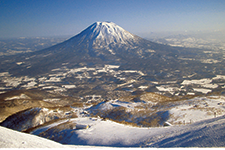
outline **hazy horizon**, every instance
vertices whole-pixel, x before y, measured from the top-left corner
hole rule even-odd
[[[97,0],[93,1],[89,0],[52,0],[40,1],[42,0],[35,1],[25,0],[21,1],[17,0],[0,0],[0,13],[1,11],[0,20],[0,38],[23,37],[48,36],[71,35],[76,35],[93,23],[97,21],[112,21],[126,30],[134,34],[141,36],[146,35],[151,33],[170,32],[208,31],[212,31],[225,30],[225,0],[169,0],[160,0],[156,1],[152,0],[142,0],[138,1],[134,0],[117,0],[111,1]]]

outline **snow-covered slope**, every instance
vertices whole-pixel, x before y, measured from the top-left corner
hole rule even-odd
[[[215,118],[206,120],[189,125],[181,126],[171,126],[167,127],[155,128],[141,128],[129,126],[121,124],[108,120],[104,121],[99,118],[78,118],[67,120],[67,123],[72,123],[78,125],[82,125],[90,128],[79,128],[68,126],[59,132],[59,130],[66,126],[66,122],[61,121],[49,127],[50,128],[43,127],[33,131],[33,134],[37,133],[41,136],[46,137],[64,144],[83,145],[101,146],[120,147],[185,147],[224,147],[225,145],[224,141],[225,129],[225,116]],[[41,129],[42,133],[39,132]]]
[[[36,136],[23,133],[2,127],[0,127],[0,148],[69,148],[81,148],[81,145],[103,146],[120,147],[224,147],[225,145],[224,140],[225,136],[225,116],[215,118],[206,120],[194,123],[190,125],[180,126],[171,126],[162,128],[143,128],[133,127],[113,122],[109,120],[104,121],[99,118],[77,118],[69,120],[61,121],[55,123],[50,126],[40,128],[33,132],[34,134],[41,130],[48,132],[43,132],[44,137],[48,136],[52,139],[64,144],[71,144],[69,145],[63,145],[50,140],[41,138]],[[68,128],[59,132],[59,127],[65,127],[67,121],[69,123],[74,123],[77,125],[87,125],[90,127],[86,129],[84,128],[77,129],[76,128]],[[103,148],[102,146],[97,148]]]
[[[224,104],[224,96],[210,96],[206,97],[198,97],[191,99],[182,101],[174,101],[161,103],[165,105],[153,104],[145,99],[136,99],[128,101],[114,100],[105,101],[93,106],[76,107],[72,107],[70,113],[72,112],[77,113],[77,117],[69,117],[69,116],[53,122],[48,122],[34,128],[26,132],[53,140],[63,144],[77,145],[98,146],[123,147],[202,147],[224,147],[225,127]],[[156,112],[167,112],[169,117],[170,118],[162,118],[162,121],[168,124],[172,123],[172,126],[156,127],[131,126],[129,123],[125,123],[122,121],[131,121],[133,117],[138,119],[132,121],[141,121],[142,119],[149,118],[149,123],[154,122],[148,115],[151,115],[150,108],[156,108]],[[48,116],[37,114],[35,118],[28,117],[20,118],[16,116],[7,122],[6,123],[10,124],[17,119],[21,124],[17,123],[14,125],[20,127],[29,126],[29,122],[37,123],[35,122],[41,121]],[[25,114],[30,113],[32,114],[37,111],[42,112],[42,109],[35,108],[22,113],[20,114],[25,116]],[[0,144],[8,146],[4,135],[0,133],[2,140],[0,138]],[[58,113],[66,115],[68,113],[59,111],[49,113],[49,117],[54,116]],[[103,117],[91,117],[90,114],[94,115]],[[141,108],[146,107],[147,109],[142,112]],[[43,111],[48,113],[47,109],[43,107]],[[97,113],[104,114],[106,118]],[[14,147],[19,147],[22,145],[14,145]],[[112,121],[111,119],[118,121],[119,122]],[[18,139],[19,142],[22,139]]]
[[[21,111],[10,116],[7,119],[0,123],[0,126],[2,126],[19,131],[24,131],[30,128],[32,128],[57,119],[64,118],[70,118],[74,113],[68,108],[64,111],[59,108],[51,108],[53,109],[34,107],[36,108],[32,108]]]
[[[219,117],[202,121],[189,125],[177,127],[176,126],[170,127],[170,131],[166,132],[160,132],[154,136],[148,139],[148,143],[147,141],[145,145],[147,147],[224,147],[225,145],[224,140],[225,130],[225,116],[220,116],[222,117]]]
[[[92,47],[95,49],[103,48],[111,46],[116,46],[127,45],[125,46],[130,47],[134,46],[134,42],[138,42],[139,37],[130,33],[119,26],[112,22],[96,22],[90,26],[83,31],[79,34],[70,40],[71,44],[74,44],[74,42],[78,42],[78,45],[83,44],[87,44],[89,48]]]
[[[160,126],[164,126],[168,122],[173,125],[179,125],[192,124],[192,123],[221,116],[224,115],[225,109],[225,96],[218,96],[196,97],[192,99],[176,101],[170,100],[163,97],[160,98],[160,95],[155,94],[151,93],[146,93],[141,96],[134,99],[130,101],[126,101],[116,100],[105,101],[93,106],[86,109],[90,114],[97,115],[103,118],[109,118],[113,120],[120,121],[124,121],[135,124],[139,126],[152,127]],[[152,97],[155,96],[155,99]]]
[[[67,147],[59,143],[46,139],[33,135],[28,134],[24,133],[23,133],[9,129],[0,126],[0,148],[65,148]]]

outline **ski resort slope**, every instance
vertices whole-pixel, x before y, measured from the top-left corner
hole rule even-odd
[[[225,147],[224,137],[225,139],[225,116],[215,118],[201,121],[191,124],[179,126],[158,127],[146,128],[134,127],[122,124],[117,123],[109,120],[104,121],[99,118],[91,118],[87,117],[81,118],[74,118],[67,121],[75,123],[86,128],[74,129],[66,129],[61,131],[57,133],[57,126],[61,124],[61,122],[55,124],[55,129],[52,125],[51,128],[47,128],[43,127],[33,131],[33,134],[37,133],[41,130],[46,130],[45,135],[46,136],[54,137],[55,140],[63,144],[76,145],[96,146],[117,147],[153,147],[157,148],[184,147]]]
[[[77,135],[78,139],[71,139],[71,141],[79,140],[89,145],[97,145],[117,147],[221,147],[225,146],[224,137],[225,139],[225,116],[212,119],[203,121],[189,125],[181,126],[175,126],[165,127],[157,128],[159,127],[151,128],[140,128],[128,126],[120,124],[110,121],[106,121],[97,123],[92,127],[88,129],[84,130],[78,130]]]
[[[168,125],[172,122],[173,126],[155,127],[136,127],[115,122],[111,120],[98,117],[97,118],[82,114],[87,111],[89,112],[97,110],[102,111],[102,112],[115,107],[124,107],[128,111],[132,110],[138,104],[135,102],[125,102],[117,100],[112,100],[98,104],[87,109],[85,108],[74,108],[78,114],[78,118],[67,118],[56,121],[55,122],[37,127],[28,134],[11,130],[0,126],[0,148],[19,148],[23,147],[38,148],[50,148],[68,146],[71,148],[76,147],[98,147],[103,148],[104,146],[113,148],[118,147],[151,147],[160,148],[183,147],[225,147],[225,130],[224,97],[211,96],[209,97],[199,97],[183,101],[173,102],[170,108],[165,108],[169,112],[171,117],[167,120],[165,120]],[[28,118],[25,119],[29,122]],[[44,110],[48,110],[45,107]],[[13,122],[7,122],[10,124]],[[58,143],[52,141],[54,141],[60,142]],[[45,139],[40,137],[45,137]]]
[[[75,122],[78,124],[87,124],[91,127],[87,129],[75,130],[74,134],[68,134],[62,138],[60,142],[64,143],[65,145],[46,139],[33,135],[23,133],[2,127],[0,127],[0,147],[3,148],[70,148],[86,148],[95,147],[103,148],[103,146],[112,147],[154,147],[158,148],[183,147],[225,147],[224,137],[225,139],[225,116],[215,118],[206,120],[194,123],[189,125],[177,126],[162,127],[148,128],[141,128],[128,126],[113,122],[109,120],[103,121],[98,118],[78,118],[70,120]],[[70,131],[66,133],[72,133]]]

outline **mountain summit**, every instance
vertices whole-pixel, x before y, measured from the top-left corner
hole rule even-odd
[[[125,30],[121,27],[112,22],[95,22],[79,34],[70,40],[70,43],[77,43],[78,45],[85,44],[90,48],[96,48],[94,49],[113,47],[117,46],[120,47],[125,45],[128,47],[132,47],[140,39],[138,36],[134,35],[129,32]]]

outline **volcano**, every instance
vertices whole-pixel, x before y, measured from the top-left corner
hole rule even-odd
[[[23,76],[24,75],[35,76],[47,73],[53,69],[63,67],[66,63],[66,67],[71,68],[83,66],[104,66],[104,64],[119,65],[121,69],[130,69],[139,70],[147,74],[165,76],[165,71],[172,73],[178,70],[182,70],[187,67],[190,72],[194,72],[200,68],[204,68],[204,64],[200,63],[197,68],[195,67],[190,68],[189,66],[196,66],[198,57],[202,57],[203,50],[196,49],[177,47],[173,47],[166,45],[155,43],[142,38],[129,32],[112,22],[95,22],[77,35],[63,42],[48,48],[38,51],[24,54],[1,58],[1,71],[9,72],[10,74]],[[191,58],[191,61],[184,60],[183,57]],[[182,77],[183,73],[179,72],[178,76]]]

